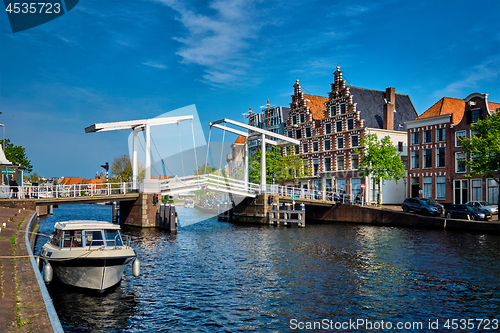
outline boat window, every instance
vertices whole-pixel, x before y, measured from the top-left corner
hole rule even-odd
[[[118,230],[104,230],[105,234],[106,242],[106,246],[123,246],[123,245],[120,233],[119,234]],[[116,240],[116,245],[115,243]]]
[[[61,246],[60,245],[60,239],[62,235],[62,231],[60,230],[54,230],[54,231],[51,238],[51,244],[57,247]]]
[[[82,247],[82,231],[80,230],[65,230],[63,236],[63,247],[67,248]]]
[[[99,230],[97,231],[85,231],[85,246],[99,246],[104,245],[101,231]]]

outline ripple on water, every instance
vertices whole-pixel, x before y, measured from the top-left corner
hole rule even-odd
[[[498,236],[411,229],[404,229],[342,224],[332,225],[309,225],[305,229],[233,224],[218,222],[214,218],[182,227],[175,236],[158,230],[124,228],[124,232],[136,237],[133,244],[141,261],[141,277],[134,279],[129,266],[120,285],[102,295],[84,292],[52,283],[48,288],[66,332],[89,332],[212,331],[288,331],[290,319],[307,320],[347,320],[360,318],[391,321],[423,321],[435,318],[492,318],[500,312],[500,288],[498,284],[500,253]],[[55,221],[79,218],[110,220],[111,214],[109,206],[69,205],[56,208],[53,216],[42,221],[41,231],[50,234]],[[178,213],[187,222],[196,210],[179,208]],[[38,252],[43,242],[38,241]]]

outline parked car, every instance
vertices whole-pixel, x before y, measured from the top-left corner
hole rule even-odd
[[[478,207],[484,210],[488,210],[492,215],[497,214],[498,214],[498,206],[496,205],[489,204],[488,202],[482,201],[470,201],[466,203],[465,204],[465,205]]]
[[[445,213],[446,218],[456,218],[460,219],[479,220],[487,220],[491,219],[491,214],[486,210],[481,209],[477,207],[464,204],[451,204],[447,209]]]
[[[408,212],[412,211],[415,212],[420,213],[424,215],[429,215],[440,216],[443,211],[443,206],[432,199],[428,198],[406,198],[404,202],[402,203],[402,207],[403,211]]]

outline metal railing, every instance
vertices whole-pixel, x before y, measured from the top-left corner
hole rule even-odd
[[[63,198],[73,197],[100,196],[119,194],[126,194],[132,192],[132,183],[105,183],[101,184],[97,184],[55,185],[22,186],[0,186],[0,198],[23,199]]]

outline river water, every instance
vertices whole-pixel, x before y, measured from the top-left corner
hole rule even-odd
[[[121,284],[104,294],[86,292],[55,283],[49,284],[49,291],[65,332],[287,332],[316,327],[315,331],[362,332],[366,330],[384,332],[419,331],[451,331],[455,323],[456,332],[498,331],[500,316],[500,236],[474,233],[381,227],[353,224],[308,225],[303,229],[257,225],[238,225],[218,221],[213,216],[192,225],[189,221],[200,220],[200,213],[193,209],[178,207],[180,227],[175,236],[159,230],[124,228],[123,232],[136,237],[133,244],[141,263],[141,277],[134,278],[129,264]],[[41,220],[41,233],[51,234],[55,222],[73,219],[111,220],[111,207],[96,205],[63,205],[54,210],[54,215]],[[36,254],[46,240],[41,236],[36,245]],[[460,319],[475,319],[466,323]]]

